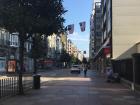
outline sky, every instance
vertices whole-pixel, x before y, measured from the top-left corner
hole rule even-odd
[[[71,39],[74,44],[76,45],[79,50],[83,52],[84,51],[86,51],[86,55],[85,56],[89,57],[89,44],[90,28],[90,16],[92,12],[92,8],[93,0],[62,0],[64,1],[63,4],[65,9],[69,11],[65,13],[64,17],[66,20],[64,24],[66,26],[72,24],[74,24],[74,33],[68,35],[68,39]],[[86,30],[83,32],[81,32],[79,22],[81,22],[84,21],[86,22]]]

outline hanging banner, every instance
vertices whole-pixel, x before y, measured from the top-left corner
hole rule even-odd
[[[86,51],[84,51],[83,54],[86,54]]]
[[[86,22],[84,21],[79,23],[81,31],[82,32],[86,31],[85,30],[86,24]]]
[[[69,34],[73,34],[74,30],[74,24],[69,25],[67,27],[68,32],[69,30]]]

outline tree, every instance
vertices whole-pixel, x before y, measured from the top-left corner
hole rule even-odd
[[[65,10],[64,9],[64,8],[62,4],[63,0],[37,0],[35,4],[36,4],[34,9],[36,9],[33,11],[37,11],[35,13],[37,16],[36,23],[34,28],[37,33],[39,33],[46,34],[47,36],[52,34],[53,33],[58,33],[59,31],[59,33],[64,31],[64,27],[63,24],[65,20],[63,17],[63,14],[67,11]]]
[[[63,64],[65,61],[66,64],[70,63],[71,59],[71,56],[64,50],[62,50],[62,52],[60,56],[60,60]]]
[[[35,8],[34,9],[36,15],[37,13],[38,18],[37,16],[36,23],[33,28],[35,30],[32,32],[36,33],[40,33],[40,35],[43,34],[45,35],[45,40],[46,38],[46,37],[54,33],[59,33],[64,31],[63,21],[64,23],[65,19],[61,16],[67,11],[65,10],[64,9],[62,4],[62,0],[38,0],[34,2],[37,2],[33,4],[35,4]],[[36,65],[35,67],[36,64],[34,64],[34,68],[36,74],[36,67],[35,69]],[[36,60],[34,57],[34,63],[36,62],[35,59]]]
[[[69,54],[65,51],[62,51],[60,58],[60,61],[63,62],[70,62],[70,58],[71,59]]]
[[[27,37],[27,33],[29,33],[30,32],[32,23],[34,23],[34,19],[32,15],[33,15],[32,12],[32,5],[30,5],[31,3],[27,0],[0,0],[0,27],[7,29],[10,32],[18,32],[19,34],[19,40],[20,44],[19,49],[19,55],[20,63],[19,61],[20,66],[19,79],[19,94],[23,94],[22,76],[22,72],[24,68],[23,65],[23,61],[24,47],[24,43],[26,40],[28,36]]]
[[[87,64],[88,62],[86,58],[84,57],[82,62],[83,64]]]
[[[78,58],[73,55],[71,55],[71,63],[74,64],[80,64],[81,62]]]
[[[55,33],[63,31],[64,29],[63,25],[64,19],[62,15],[66,12],[63,7],[62,2],[62,0],[0,0],[0,27],[7,29],[10,32],[18,32],[19,34],[19,40],[20,44],[19,51],[20,66],[19,79],[19,94],[23,94],[22,77],[23,64],[24,50],[24,42],[34,33],[39,33],[43,34],[48,35],[52,34],[53,32]],[[27,34],[28,33],[30,34]]]
[[[71,55],[71,62],[72,64],[76,64],[76,57],[73,55]]]
[[[42,58],[43,58],[45,54],[45,49],[44,51],[45,45],[44,40],[42,38],[39,34],[37,34],[33,37],[32,38],[32,45],[31,54],[31,58],[35,59],[34,60],[34,74],[36,74],[37,70],[37,59]]]

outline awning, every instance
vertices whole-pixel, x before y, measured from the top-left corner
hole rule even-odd
[[[94,57],[94,61],[97,61],[95,60],[99,58],[97,57],[103,56],[101,55],[111,53],[111,47],[109,46],[110,40],[110,36],[106,41],[101,47]]]

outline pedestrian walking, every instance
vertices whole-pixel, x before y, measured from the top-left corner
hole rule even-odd
[[[86,64],[84,68],[84,75],[86,78],[87,75],[88,65]]]

